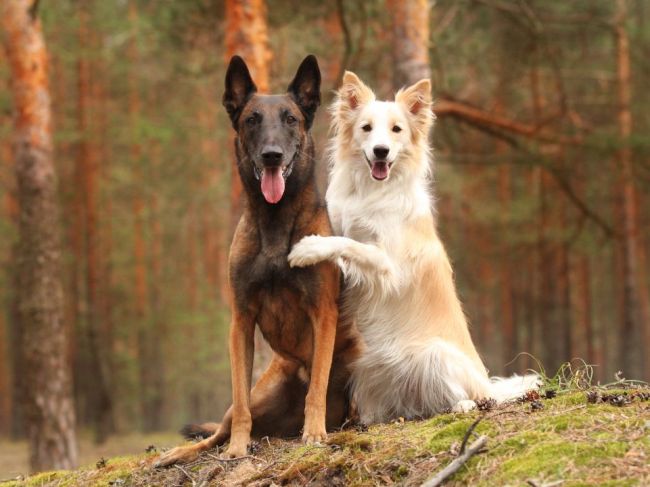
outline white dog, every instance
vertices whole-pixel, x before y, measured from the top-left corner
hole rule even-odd
[[[307,236],[295,245],[288,258],[291,266],[305,266],[329,259],[339,264],[348,282],[343,305],[354,317],[365,342],[365,350],[356,364],[352,379],[352,395],[364,423],[385,421],[397,417],[427,417],[445,410],[465,411],[474,407],[476,399],[489,398],[502,402],[522,396],[525,392],[538,386],[538,377],[534,375],[490,379],[470,337],[466,319],[456,292],[450,262],[435,229],[430,190],[430,155],[428,136],[434,120],[430,80],[423,80],[398,92],[393,102],[377,101],[373,92],[354,73],[346,72],[333,107],[332,165],[327,200],[330,217],[337,237]]]

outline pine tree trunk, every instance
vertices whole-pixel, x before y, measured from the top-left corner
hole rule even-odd
[[[269,46],[266,15],[266,0],[226,0],[225,5],[226,30],[225,34],[226,56],[227,61],[235,54],[242,56],[246,62],[259,92],[263,93],[269,91],[269,66],[272,56]],[[230,235],[232,235],[242,213],[242,185],[237,169],[233,150],[231,148],[231,161],[230,222]],[[258,329],[255,335],[255,347],[256,351],[253,378],[257,378],[266,367],[272,355],[270,348],[262,338]]]
[[[429,21],[430,9],[428,0],[387,0],[386,5],[392,19],[392,37],[391,42],[393,49],[393,86],[395,90],[399,89],[404,86],[412,84],[422,79],[431,77],[431,71],[429,63]]]
[[[61,280],[61,264],[60,229],[56,174],[53,161],[50,96],[48,82],[48,59],[40,22],[36,16],[37,3],[32,0],[5,0],[2,14],[6,37],[6,46],[13,83],[15,117],[14,124],[15,161],[20,213],[18,256],[19,282],[16,290],[19,318],[22,328],[23,378],[25,385],[23,392],[24,407],[30,450],[30,468],[34,471],[75,467],[77,459],[77,446],[75,434],[75,414],[72,396],[71,372],[67,361],[67,337],[65,332],[63,290]]]
[[[12,412],[11,413],[12,394],[10,376],[9,359],[8,324],[5,319],[4,314],[0,312],[0,436],[6,436],[9,432],[10,421]]]
[[[269,48],[266,15],[266,0],[225,0],[225,18],[226,22],[225,43],[226,63],[234,55],[239,55],[245,59],[259,92],[269,92],[269,65],[272,55]],[[230,202],[231,208],[231,236],[242,212],[241,201],[242,186],[236,167],[234,157],[232,157]]]
[[[83,207],[84,225],[85,289],[84,324],[82,328],[86,336],[86,351],[87,367],[84,371],[91,385],[88,389],[90,414],[93,424],[96,443],[103,443],[111,432],[113,423],[112,412],[113,407],[110,391],[110,369],[107,354],[107,344],[102,332],[102,320],[99,291],[100,279],[100,260],[98,234],[98,211],[97,207],[98,189],[98,151],[95,138],[95,131],[91,130],[91,118],[93,114],[93,89],[91,77],[91,67],[87,52],[88,48],[96,45],[89,32],[89,5],[85,3],[79,6],[79,43],[87,48],[82,52],[78,61],[78,104],[77,108],[78,130],[81,137],[77,154],[77,169],[81,184],[77,190],[81,195],[80,201]]]
[[[18,350],[13,341],[14,329],[13,317],[11,311],[12,304],[16,302],[10,290],[0,298],[0,308],[4,308],[0,313],[0,436],[13,434],[13,422],[17,400],[14,384],[14,370],[19,371],[13,367],[14,359]],[[15,185],[11,179],[1,182],[5,187],[2,216],[12,224],[16,224],[18,210],[15,200]],[[7,164],[8,174],[11,174],[12,160],[11,141],[7,138],[3,138],[0,142],[0,161]],[[4,277],[10,282],[14,279],[13,250],[12,246],[7,257],[7,266],[3,271]],[[5,126],[9,126],[12,120],[8,114],[0,117],[0,122]],[[0,86],[7,91],[10,87],[9,80],[2,80]],[[6,64],[7,60],[4,55],[4,50],[0,50],[0,63]],[[10,311],[5,314],[4,309]]]
[[[648,304],[648,291],[645,275],[643,248],[640,242],[638,197],[635,185],[630,140],[632,133],[630,51],[628,34],[626,29],[627,13],[627,0],[617,0],[617,10],[615,22],[615,29],[619,109],[618,114],[618,128],[622,146],[618,153],[618,157],[622,211],[622,263],[624,295],[624,310],[620,356],[623,373],[640,378],[644,370],[643,347],[639,345],[645,342],[645,330],[650,319],[650,311]]]

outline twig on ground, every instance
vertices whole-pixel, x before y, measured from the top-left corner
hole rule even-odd
[[[532,487],[555,487],[560,485],[565,482],[563,481],[565,480],[560,480],[549,483],[543,484],[537,483],[534,479],[530,479],[525,482]]]
[[[194,479],[182,466],[178,465],[174,465],[174,468],[176,468],[182,472],[191,482],[193,487],[196,487],[196,482]]]
[[[486,416],[481,416],[478,418],[472,423],[466,432],[462,441],[459,451],[459,455],[460,455],[464,454],[467,444],[471,434],[479,423],[479,422],[483,420]]]
[[[458,471],[462,465],[464,465],[469,459],[483,448],[487,442],[488,438],[486,435],[481,436],[468,447],[465,452],[461,454],[446,467],[435,475],[423,483],[420,487],[435,487],[440,485],[449,477]]]

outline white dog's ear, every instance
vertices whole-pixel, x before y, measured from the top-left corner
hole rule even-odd
[[[428,132],[435,118],[432,108],[431,81],[428,79],[423,79],[412,85],[399,91],[396,95],[395,100],[405,106],[408,112],[412,117],[418,129],[424,133]]]
[[[336,132],[351,127],[357,115],[357,108],[374,100],[375,96],[371,89],[367,86],[353,73],[349,71],[345,71],[342,81],[341,87],[337,90],[335,101],[331,107],[332,119],[332,126]]]
[[[357,75],[349,71],[345,71],[342,81],[342,84],[338,91],[338,95],[341,102],[345,103],[348,107],[353,110],[362,105],[374,100],[375,96],[371,89],[362,82]]]

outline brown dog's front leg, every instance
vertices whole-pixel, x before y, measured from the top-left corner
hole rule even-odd
[[[238,310],[233,309],[233,316],[230,333],[230,358],[233,395],[232,420],[230,444],[225,456],[229,458],[244,456],[247,451],[252,425],[252,421],[250,409],[250,397],[254,347],[254,328],[255,324],[251,318],[242,315]]]
[[[305,419],[303,435],[303,441],[309,443],[324,441],[327,437],[326,430],[326,402],[329,377],[332,362],[338,316],[338,309],[333,299],[323,303],[316,311],[320,314],[311,318],[314,325],[314,346],[310,382],[305,404]]]

